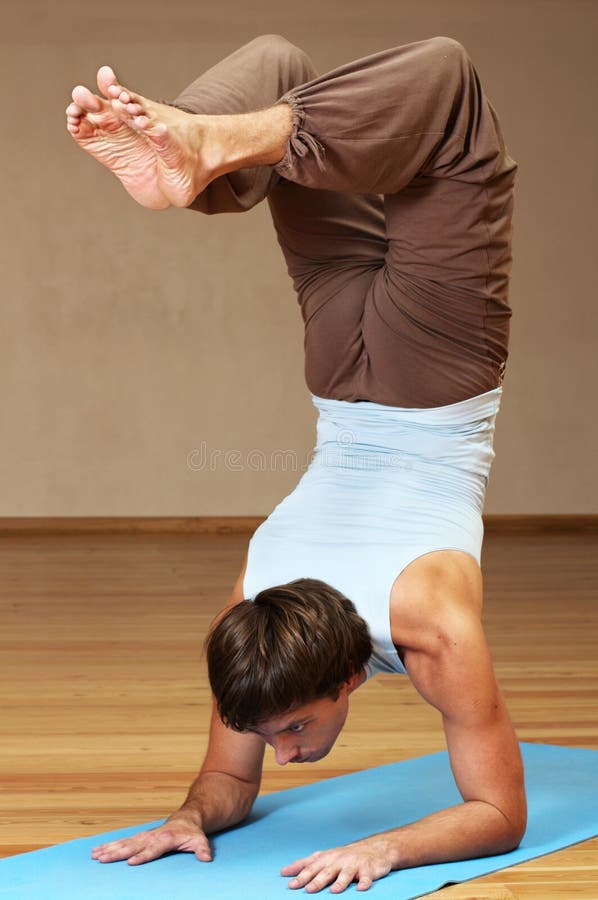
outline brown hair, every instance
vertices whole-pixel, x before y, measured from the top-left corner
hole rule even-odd
[[[363,668],[373,650],[367,623],[357,614],[354,604],[338,590],[318,579],[302,578],[289,583],[261,590],[252,601],[241,601],[213,624],[206,639],[206,649],[209,679],[222,721],[234,730],[245,731],[273,717],[280,716],[312,701],[326,697],[337,699],[341,684]]]

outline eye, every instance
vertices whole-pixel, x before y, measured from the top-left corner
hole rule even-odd
[[[291,725],[288,730],[293,733],[299,733],[304,730],[305,724],[306,723],[296,723],[292,725]]]

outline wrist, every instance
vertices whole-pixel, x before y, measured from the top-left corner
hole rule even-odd
[[[404,869],[409,867],[406,836],[405,837],[404,828],[398,828],[380,836],[384,841],[384,857],[388,860],[392,870]]]
[[[166,821],[169,822],[177,821],[179,822],[183,821],[196,827],[203,831],[203,821],[200,809],[196,804],[190,803],[186,803],[168,817]]]

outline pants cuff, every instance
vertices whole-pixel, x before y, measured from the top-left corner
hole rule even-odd
[[[289,138],[285,155],[281,161],[273,167],[283,178],[285,173],[293,168],[297,156],[304,158],[311,149],[315,157],[319,170],[324,172],[326,167],[323,159],[326,153],[324,146],[311,134],[303,128],[305,117],[305,111],[298,97],[293,94],[287,94],[274,105],[285,103],[291,106],[292,116],[292,132]]]

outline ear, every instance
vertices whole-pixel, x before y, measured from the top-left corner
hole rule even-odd
[[[362,667],[358,672],[354,672],[346,682],[348,695],[355,690],[366,680],[366,672]]]

